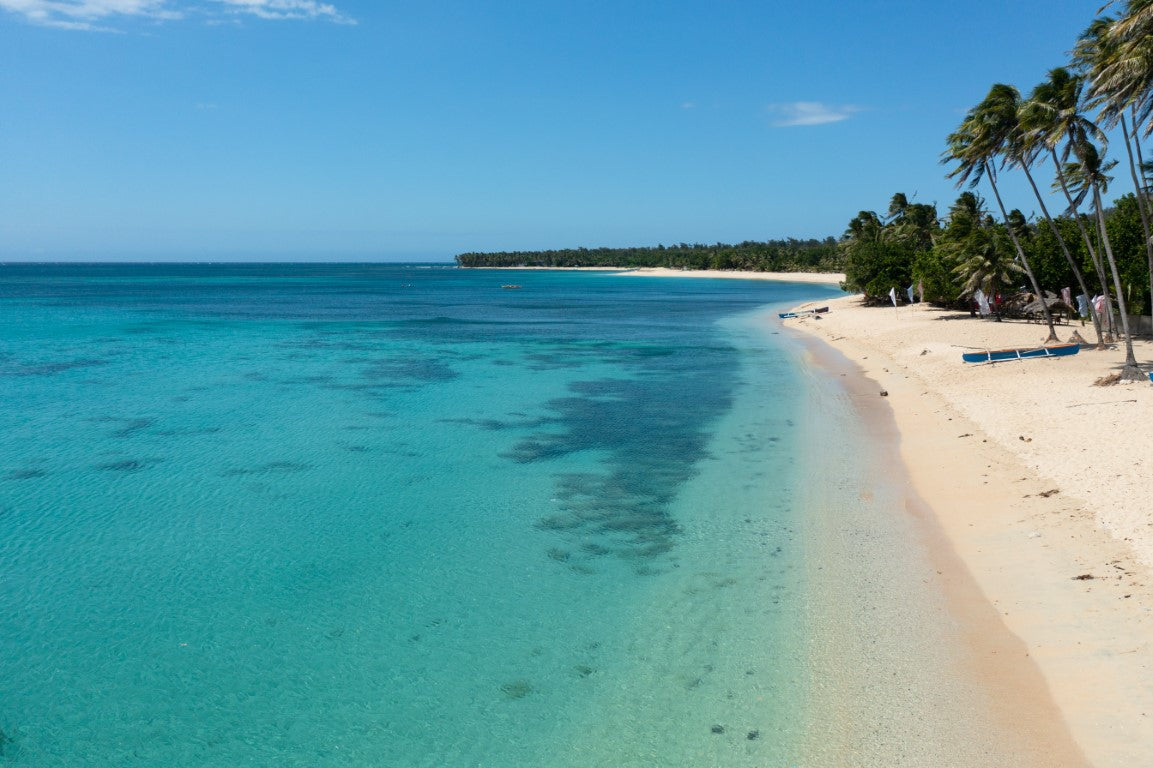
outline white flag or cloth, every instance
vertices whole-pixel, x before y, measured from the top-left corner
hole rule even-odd
[[[897,307],[897,300],[895,287],[890,289],[889,296],[892,303],[895,308]]]
[[[909,303],[913,303],[914,299],[914,285],[910,284],[906,289],[906,293],[908,297]]]
[[[988,316],[991,312],[990,306],[986,295],[979,289],[974,293],[974,298],[978,305],[979,311],[982,316]]]
[[[1093,306],[1096,313],[1100,319],[1104,329],[1112,331],[1114,327],[1113,319],[1110,315],[1106,313],[1106,297],[1102,294],[1094,297],[1092,301]]]

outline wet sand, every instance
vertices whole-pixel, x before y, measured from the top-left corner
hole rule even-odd
[[[1153,548],[1147,503],[1149,444],[1153,428],[1153,389],[1148,382],[1101,388],[1092,383],[1117,368],[1124,352],[1086,350],[1071,358],[976,366],[961,363],[961,347],[1026,347],[1043,339],[1045,327],[1027,323],[995,323],[915,305],[897,310],[861,307],[857,296],[834,300],[830,314],[785,322],[823,349],[833,348],[858,367],[835,376],[860,383],[856,397],[863,413],[880,412],[872,421],[878,455],[895,454],[888,472],[905,488],[905,516],[918,522],[932,570],[955,621],[947,634],[967,649],[960,660],[987,692],[987,710],[1039,765],[1132,766],[1146,764],[1153,742],[1153,600],[1147,564]],[[1146,341],[1138,347],[1138,360],[1148,360],[1153,349]],[[1061,330],[1063,339],[1075,329],[1087,337],[1092,333],[1077,325]],[[814,366],[822,370],[824,354],[814,352]],[[876,422],[888,418],[891,431]]]
[[[902,437],[888,403],[862,369],[835,350],[811,338],[801,339],[815,397],[811,408],[849,413],[840,429],[869,434],[868,456],[850,455],[833,434],[810,434],[804,464],[816,472],[803,505],[809,515],[807,537],[814,552],[806,579],[811,585],[812,689],[811,760],[819,766],[969,766],[1068,767],[1089,765],[1050,695],[1047,682],[1019,638],[1011,633],[973,580],[932,511],[912,484],[901,453]]]

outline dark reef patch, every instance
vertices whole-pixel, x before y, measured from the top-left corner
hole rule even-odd
[[[128,473],[138,472],[160,461],[159,459],[126,459],[116,461],[106,462],[94,465],[95,469],[104,471]]]
[[[156,419],[145,417],[143,418],[132,418],[122,419],[123,425],[112,433],[113,437],[122,438],[130,437],[137,433],[147,429],[156,423]]]
[[[475,427],[489,431],[499,431],[509,429],[523,429],[539,427],[551,423],[552,419],[542,418],[531,419],[523,418],[510,420],[490,419],[457,418],[439,419],[438,423],[456,424]]]
[[[220,474],[226,477],[303,472],[314,469],[314,465],[304,463],[288,461],[274,461],[256,467],[246,468],[237,468],[226,470]]]
[[[318,374],[316,375],[296,376],[283,379],[280,383],[292,385],[304,385],[308,386],[327,385],[338,380],[335,376]]]
[[[599,356],[608,354],[634,376],[580,381],[570,384],[570,395],[546,403],[547,415],[525,423],[479,420],[472,424],[485,429],[537,428],[500,455],[521,465],[556,460],[581,452],[598,455],[601,471],[556,474],[555,510],[537,521],[537,527],[566,539],[566,547],[549,547],[547,555],[578,572],[586,572],[594,559],[611,555],[633,562],[637,573],[659,573],[648,564],[671,553],[682,530],[669,509],[680,487],[695,474],[698,463],[709,458],[706,448],[711,423],[731,406],[731,378],[723,374],[735,366],[736,358],[728,348],[700,347],[679,354],[669,348],[620,347],[596,349]]]
[[[157,420],[151,417],[122,417],[106,415],[89,419],[92,423],[119,425],[109,434],[113,437],[120,438],[131,437],[137,433],[147,429],[155,424]]]
[[[49,472],[39,469],[32,469],[12,470],[4,474],[4,480],[25,480],[46,477]]]
[[[361,373],[362,379],[411,382],[443,382],[457,379],[461,375],[439,359],[426,357],[415,356],[403,358],[367,361]]]
[[[222,427],[196,427],[192,428],[174,428],[153,431],[155,435],[166,437],[189,437],[216,434],[222,431]]]
[[[510,700],[516,700],[523,699],[534,691],[534,687],[530,682],[523,680],[519,680],[504,684],[500,688],[501,692]]]
[[[73,370],[107,365],[110,361],[102,359],[80,359],[67,361],[57,361],[33,364],[5,364],[0,367],[0,375],[21,376],[52,376]]]

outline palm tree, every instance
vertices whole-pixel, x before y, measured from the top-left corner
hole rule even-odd
[[[1130,108],[1135,121],[1134,132],[1140,122],[1145,122],[1144,133],[1147,137],[1153,130],[1153,59],[1153,3],[1148,0],[1129,0],[1120,18],[1104,17],[1094,21],[1081,36],[1074,49],[1074,63],[1088,74],[1090,81],[1089,98],[1094,107],[1099,107],[1106,124],[1113,124]]]
[[[1106,272],[1093,240],[1078,209],[1088,191],[1085,190],[1075,197],[1071,191],[1069,181],[1065,174],[1065,166],[1058,157],[1055,150],[1050,149],[1056,172],[1053,188],[1062,190],[1068,204],[1066,214],[1072,218],[1080,232],[1100,283],[1101,293],[1105,300],[1105,312],[1101,320],[1103,327],[1105,343],[1113,343],[1113,322],[1112,299],[1108,286]],[[1088,297],[1089,293],[1083,294]]]
[[[1121,125],[1143,229],[1151,295],[1153,291],[1153,205],[1149,198],[1138,132],[1140,122],[1145,121],[1144,133],[1147,137],[1153,128],[1153,3],[1148,0],[1131,0],[1126,6],[1126,13],[1117,19],[1108,17],[1095,21],[1081,36],[1074,50],[1074,61],[1090,78],[1089,100],[1095,106],[1100,107],[1102,121],[1110,127]],[[1127,127],[1126,112],[1132,119],[1132,131]]]
[[[1140,160],[1140,144],[1136,132],[1136,123],[1131,134],[1125,118],[1122,114],[1120,121],[1126,149],[1131,179],[1134,185],[1136,202],[1142,226],[1149,278],[1150,293],[1153,298],[1153,236],[1151,236],[1151,217],[1153,217],[1147,192],[1147,185],[1138,176],[1138,164],[1145,165]],[[1153,306],[1149,312],[1153,317]]]
[[[1044,149],[1051,149],[1056,162],[1055,147],[1062,137],[1071,133],[1097,132],[1096,126],[1089,123],[1078,112],[1082,81],[1061,67],[1050,71],[1048,80],[1038,85],[1033,91],[1029,99],[1021,105],[1020,116],[1022,130],[1019,141],[1014,143],[1013,162],[1024,171],[1045,219],[1077,281],[1081,293],[1087,299],[1090,295],[1083,275],[1053,219],[1030,171],[1030,167]],[[1100,317],[1090,301],[1090,311],[1097,337],[1098,349],[1103,349],[1105,345]]]
[[[968,113],[959,128],[948,139],[948,147],[942,158],[942,162],[956,162],[957,166],[948,174],[948,178],[956,178],[958,187],[967,182],[972,188],[984,177],[988,180],[1004,220],[1008,223],[1009,218],[997,185],[997,161],[1006,154],[1009,146],[1018,144],[1021,131],[1019,119],[1020,95],[1016,88],[1003,84],[994,84],[985,99]],[[1006,230],[1013,244],[1022,267],[1036,296],[1040,299],[1049,334],[1047,341],[1058,341],[1051,314],[1018,237],[1010,226]]]
[[[1116,165],[1116,161],[1104,162],[1093,144],[1087,142],[1074,148],[1080,162],[1067,164],[1065,174],[1075,188],[1091,193],[1093,210],[1098,224],[1098,230],[1112,275],[1126,348],[1126,359],[1120,375],[1123,380],[1140,381],[1143,377],[1136,361],[1129,326],[1126,302],[1114,256],[1106,228],[1102,195],[1111,179],[1106,173]]]
[[[1008,235],[1009,227],[998,227],[988,216],[980,218],[964,238],[954,245],[958,263],[953,272],[962,280],[962,295],[973,295],[978,289],[989,295],[994,296],[1007,286],[1014,285],[1016,278],[1024,269],[1015,261]]]

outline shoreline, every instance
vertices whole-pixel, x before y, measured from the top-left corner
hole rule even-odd
[[[886,398],[862,396],[861,406],[889,412],[895,428],[908,514],[925,518],[930,534],[925,541],[935,562],[958,561],[960,581],[972,582],[967,595],[957,592],[958,578],[946,578],[944,586],[961,619],[957,635],[972,647],[973,674],[998,688],[1010,670],[1025,675],[1035,668],[1042,683],[1017,694],[1032,706],[1046,690],[1081,755],[1068,754],[1062,765],[1122,766],[1140,764],[1153,742],[1153,688],[1146,683],[1153,660],[1153,596],[1149,574],[1153,535],[1143,513],[1142,435],[1147,443],[1153,392],[1147,383],[1094,388],[1091,382],[1120,364],[1124,352],[1086,350],[1073,358],[963,367],[960,346],[1029,346],[1045,336],[1044,325],[984,321],[919,305],[899,309],[863,308],[853,296],[832,300],[830,314],[785,322],[805,341],[840,353],[857,367],[854,375],[873,392],[887,391]],[[1008,646],[989,645],[988,625],[973,619],[990,610],[1026,657],[1007,664]],[[1014,703],[994,697],[998,717],[1023,725]],[[1143,341],[1137,351],[1139,361],[1153,357],[1153,345]],[[1100,410],[1121,408],[1121,415],[1103,420]],[[1076,324],[1058,331],[1063,338],[1077,328]]]
[[[818,706],[811,751],[821,765],[893,766],[897,765],[1014,766],[1021,768],[1090,766],[1073,739],[1036,665],[1019,661],[1028,654],[1022,641],[1008,630],[952,548],[931,509],[910,485],[896,419],[875,384],[852,359],[810,335],[794,334],[801,347],[800,364],[814,380],[809,388],[819,422],[840,409],[851,414],[832,429],[848,434],[844,440],[831,440],[828,433],[807,434],[806,462],[816,474],[807,483],[805,524],[817,556],[807,575],[814,588],[816,656]]]
[[[738,279],[830,285],[840,285],[845,279],[844,273],[774,272],[763,272],[728,270],[685,270],[662,267],[642,268],[616,267],[553,267],[527,266],[525,267],[461,267],[465,269],[511,271],[581,271],[614,273],[622,275],[642,277],[709,278],[724,279]]]

